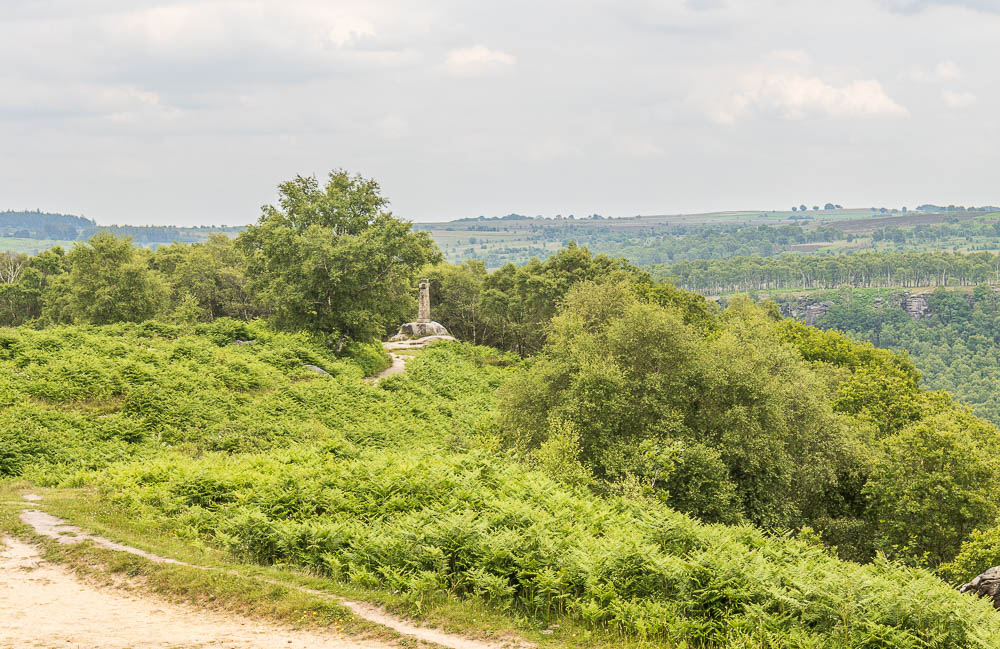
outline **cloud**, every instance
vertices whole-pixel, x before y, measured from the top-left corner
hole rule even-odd
[[[0,85],[13,91],[0,95],[0,117],[23,117],[45,118],[60,117],[70,119],[102,119],[117,123],[132,123],[144,121],[148,124],[155,121],[174,120],[182,116],[184,111],[165,102],[159,94],[153,91],[132,85],[74,81],[57,86],[39,81],[0,77]]]
[[[560,138],[552,136],[545,136],[531,141],[525,149],[526,157],[535,162],[549,162],[562,159],[583,157],[584,152],[579,143],[571,139]]]
[[[927,0],[872,0],[849,0],[823,12],[819,3],[782,0],[591,0],[568,14],[566,2],[418,0],[16,0],[4,3],[0,31],[0,59],[17,62],[0,69],[0,195],[9,204],[85,212],[107,222],[135,220],[135,204],[143,204],[143,222],[247,222],[282,179],[341,166],[380,179],[398,214],[419,220],[493,213],[633,213],[787,203],[769,177],[779,175],[809,192],[837,182],[839,202],[908,204],[913,179],[943,160],[970,171],[932,178],[937,191],[965,196],[963,202],[989,203],[999,120],[985,111],[1000,99],[989,58],[1000,16]],[[896,164],[884,165],[886,150],[913,150]],[[914,150],[912,133],[942,133]],[[805,167],[793,153],[823,152]],[[718,192],[718,175],[729,178],[725,195]]]
[[[837,84],[808,72],[810,61],[808,55],[800,51],[776,51],[767,56],[762,65],[747,73],[735,84],[736,88],[725,99],[713,103],[710,110],[717,122],[731,124],[748,115],[768,115],[790,120],[797,120],[817,117],[852,118],[898,117],[908,115],[908,110],[889,97],[879,81],[866,79]]]
[[[453,50],[448,53],[445,64],[450,74],[457,76],[478,76],[492,73],[516,63],[516,57],[498,50],[492,50],[482,45],[477,45],[472,47]]]
[[[785,63],[800,66],[806,66],[811,62],[811,58],[805,51],[799,50],[774,50],[768,54],[767,59],[771,62],[780,64]]]
[[[338,48],[354,45],[365,39],[377,36],[372,16],[334,3],[327,5],[312,2],[286,3],[237,0],[230,2],[204,2],[193,4],[171,4],[113,14],[105,20],[107,26],[138,38],[152,48],[173,48],[180,46],[217,49],[246,44],[273,47],[314,47],[318,45],[331,45]]]
[[[949,90],[945,90],[942,94],[943,99],[947,106],[951,108],[964,108],[970,106],[976,102],[977,98],[975,94],[968,92],[958,92]]]
[[[961,69],[952,61],[944,61],[935,66],[935,73],[938,79],[954,79],[961,76]]]

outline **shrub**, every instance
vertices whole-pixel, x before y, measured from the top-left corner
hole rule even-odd
[[[355,364],[362,368],[365,376],[374,376],[389,367],[392,362],[391,356],[386,352],[380,344],[374,343],[360,343],[352,341],[346,344],[341,354],[342,358],[350,359]]]

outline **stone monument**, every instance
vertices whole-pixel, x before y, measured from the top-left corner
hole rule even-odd
[[[430,336],[449,336],[447,329],[442,325],[431,320],[430,311],[430,283],[428,279],[422,279],[419,284],[419,294],[418,313],[416,321],[403,324],[397,334],[389,340],[394,341],[424,338]]]
[[[424,279],[419,284],[419,293],[418,316],[417,321],[421,323],[426,323],[431,322],[430,317],[430,307],[429,284],[429,280]]]

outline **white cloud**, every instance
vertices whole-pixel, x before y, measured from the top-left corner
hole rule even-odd
[[[351,45],[367,37],[373,37],[377,35],[372,24],[366,19],[348,15],[337,15],[332,18],[333,24],[328,33],[330,41],[337,47],[343,47]]]
[[[477,76],[492,73],[516,63],[516,58],[510,54],[497,50],[492,50],[482,45],[477,45],[472,47],[453,50],[449,52],[445,64],[450,74],[457,76]]]
[[[936,164],[964,165],[967,173],[933,177],[927,189],[979,204],[995,202],[995,147],[1000,121],[984,110],[1000,101],[988,57],[974,56],[994,48],[1000,15],[939,5],[915,16],[885,11],[879,0],[850,0],[836,5],[782,0],[594,0],[567,19],[567,3],[431,0],[19,0],[4,2],[0,31],[0,60],[17,61],[0,69],[0,209],[18,205],[85,212],[105,222],[136,220],[135,204],[144,204],[143,222],[248,222],[282,179],[340,166],[380,179],[398,214],[419,220],[496,213],[634,213],[786,204],[787,186],[820,193],[836,185],[838,203],[912,204],[912,181]],[[907,148],[914,133],[941,133],[917,149]],[[884,165],[885,150],[912,150],[894,165]],[[914,113],[906,119],[861,117],[905,114],[904,106]],[[718,192],[718,175],[728,177],[726,193]],[[802,152],[814,153],[809,166],[799,162]],[[788,180],[779,186],[766,181],[777,174]],[[141,201],[154,193],[164,201]]]
[[[799,50],[774,50],[768,54],[767,59],[776,63],[786,63],[798,66],[805,66],[809,64],[811,60],[809,55],[805,51]]]
[[[171,120],[180,117],[183,111],[166,103],[158,93],[131,85],[75,81],[58,86],[40,81],[0,77],[0,84],[8,90],[0,98],[0,111],[19,115],[60,115],[73,119],[86,118],[106,119],[112,122],[133,122],[141,120]]]
[[[970,106],[976,102],[977,98],[973,93],[967,92],[958,92],[949,90],[945,90],[942,94],[945,104],[951,108],[964,108]]]
[[[728,4],[726,0],[685,0],[685,7],[694,11],[712,11],[727,8]]]
[[[763,65],[746,74],[735,84],[736,88],[724,100],[712,102],[711,111],[716,121],[730,124],[750,114],[772,115],[783,119],[796,120],[815,117],[851,118],[896,117],[908,115],[908,110],[889,97],[879,81],[867,79],[837,83],[809,73],[809,56],[799,51],[779,51],[770,53]]]
[[[296,60],[308,64],[328,58],[332,53],[343,54],[359,48],[370,49],[385,45],[379,24],[384,18],[374,6],[364,5],[351,6],[344,2],[323,3],[307,1],[289,3],[272,0],[233,0],[221,2],[208,0],[196,3],[170,4],[115,13],[99,19],[98,24],[104,38],[154,60],[177,62],[197,62],[205,59],[224,60],[240,52],[267,59]]]

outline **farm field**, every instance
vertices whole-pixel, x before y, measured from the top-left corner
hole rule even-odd
[[[60,246],[66,249],[70,248],[74,242],[66,240],[35,239],[29,238],[7,237],[0,237],[0,251],[4,251],[19,254],[33,255],[56,246]]]
[[[577,218],[571,219],[515,218],[463,219],[442,223],[416,223],[413,228],[428,232],[450,263],[479,260],[492,270],[507,263],[524,264],[532,258],[544,259],[573,241],[597,252],[626,258],[639,265],[663,264],[688,259],[717,259],[743,255],[775,256],[784,253],[829,255],[871,251],[942,251],[967,252],[1000,250],[1000,233],[993,227],[1000,218],[1000,214],[975,212],[875,214],[869,209],[838,209],[803,212],[736,211],[686,215],[654,215],[625,218]],[[131,236],[135,244],[152,248],[172,243],[204,241],[214,230],[210,228],[177,228],[118,226],[103,228],[120,236]],[[54,246],[71,247],[75,240],[15,237],[0,237],[0,250],[31,255]],[[228,236],[235,236],[241,228],[222,228]]]
[[[640,266],[689,259],[716,259],[749,254],[772,256],[786,252],[824,255],[850,253],[865,250],[888,251],[928,251],[943,250],[961,252],[1000,250],[1000,235],[994,227],[1000,214],[976,212],[950,213],[910,213],[873,216],[871,210],[822,210],[818,212],[732,212],[667,216],[644,216],[628,218],[533,219],[523,218],[465,219],[444,223],[417,223],[414,228],[428,232],[452,264],[472,259],[482,261],[490,270],[506,263],[523,264],[533,257],[543,259],[572,241],[598,252],[626,258]]]

